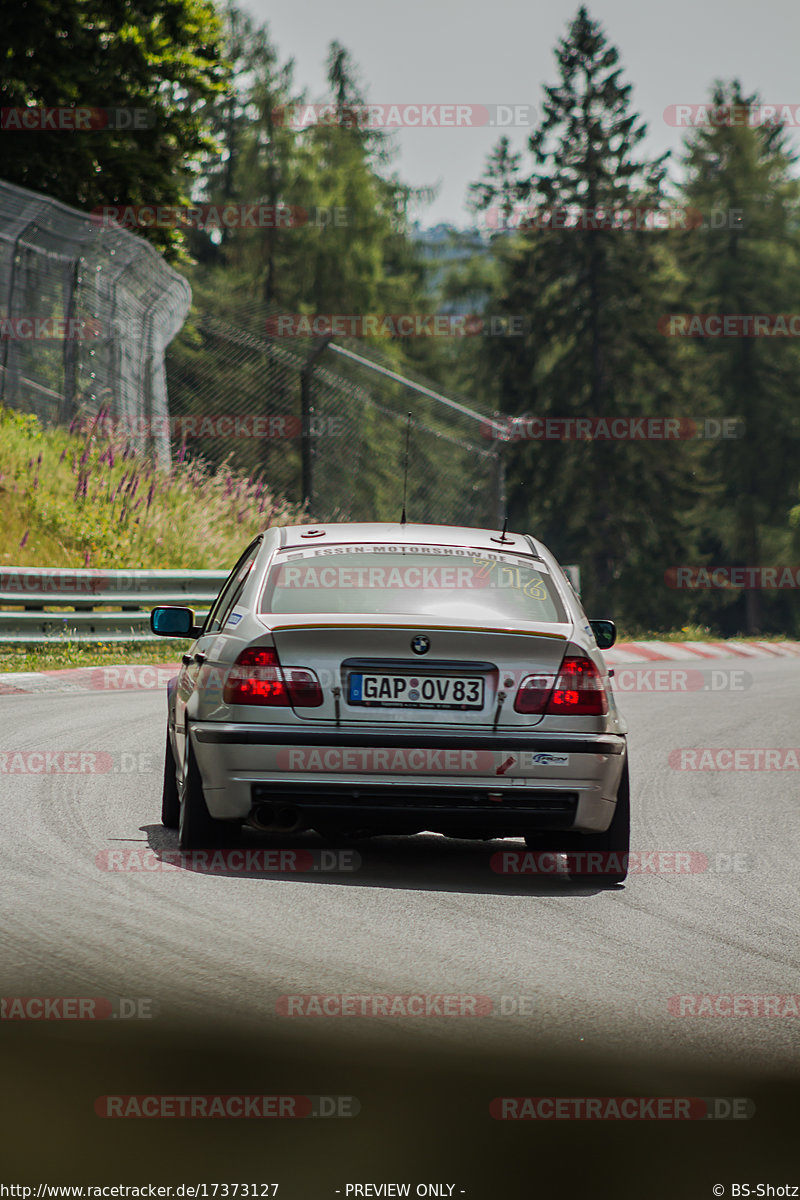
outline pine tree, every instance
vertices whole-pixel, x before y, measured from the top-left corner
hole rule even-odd
[[[682,311],[706,314],[775,314],[800,312],[800,237],[798,233],[800,186],[792,171],[798,156],[789,150],[782,126],[758,123],[759,97],[743,95],[738,80],[714,88],[715,124],[698,127],[686,141],[684,194],[687,204],[703,215],[705,227],[686,230],[679,240],[679,257],[686,280]],[[789,512],[800,483],[800,418],[796,401],[800,371],[800,348],[795,338],[746,337],[691,339],[693,376],[717,400],[719,415],[741,419],[744,437],[720,441],[712,447],[711,465],[720,482],[720,501],[707,521],[703,543],[704,561],[752,567],[792,562]],[[762,593],[753,589],[717,596],[717,609],[727,604],[726,631],[786,628],[796,622],[796,603],[790,593]]]
[[[226,94],[215,105],[210,116],[220,152],[206,163],[202,183],[203,198],[218,206],[235,203],[260,206],[275,213],[284,202],[284,194],[295,173],[295,134],[283,117],[298,97],[293,95],[293,60],[282,63],[267,26],[258,24],[245,12],[229,2],[225,11],[226,56],[231,68]],[[281,232],[276,221],[257,230],[193,231],[189,246],[197,261],[236,271],[243,266],[256,281],[256,290],[267,304],[273,303],[282,273]]]
[[[520,177],[521,153],[511,153],[509,138],[504,136],[499,141],[488,158],[483,176],[479,182],[470,185],[468,207],[475,213],[486,212],[488,229],[504,231],[513,227],[520,198],[527,191]]]
[[[491,340],[488,348],[498,374],[497,407],[507,413],[559,418],[668,417],[692,415],[680,353],[659,332],[659,317],[666,311],[673,273],[667,233],[637,225],[636,212],[652,212],[664,206],[665,156],[650,162],[635,155],[647,128],[630,108],[630,86],[622,83],[618,54],[582,6],[556,51],[560,82],[546,90],[542,122],[529,141],[534,166],[521,191],[531,213],[527,230],[500,240],[507,281],[499,304],[507,314],[528,319],[526,337]],[[509,446],[509,506],[513,522],[548,541],[563,560],[582,562],[588,603],[651,627],[681,613],[681,601],[663,587],[666,567],[688,560],[698,487],[696,473],[703,450],[686,442],[547,440]]]

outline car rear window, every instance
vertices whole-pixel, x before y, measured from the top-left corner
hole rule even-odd
[[[459,548],[366,546],[362,547],[331,547],[279,552],[269,572],[261,600],[260,612],[275,614],[312,614],[323,613],[390,614],[471,619],[496,618],[540,622],[565,622],[564,608],[545,564],[532,558]]]

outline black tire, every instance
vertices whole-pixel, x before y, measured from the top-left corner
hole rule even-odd
[[[627,867],[630,844],[630,792],[628,766],[626,760],[618,790],[615,811],[609,829],[602,833],[592,834],[568,833],[562,836],[549,834],[537,839],[536,834],[526,838],[526,844],[532,849],[583,855],[592,852],[599,852],[614,857],[614,862],[607,865],[617,869],[603,870],[569,871],[570,878],[577,882],[597,884],[607,886],[624,882],[628,873]],[[576,866],[580,867],[582,859],[578,859]]]
[[[226,823],[213,818],[208,811],[203,792],[201,777],[189,739],[187,737],[185,771],[179,788],[180,810],[178,827],[179,833],[179,847],[183,850],[190,850],[216,847],[222,845],[229,833]]]
[[[180,800],[177,783],[175,762],[170,739],[167,731],[162,797],[161,821],[166,828],[175,829],[179,828],[180,806]]]

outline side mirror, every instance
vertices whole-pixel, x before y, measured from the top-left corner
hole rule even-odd
[[[158,637],[178,637],[195,639],[200,636],[201,627],[195,624],[195,613],[193,609],[184,607],[161,606],[151,610],[150,623],[151,631]]]
[[[598,646],[602,650],[608,649],[613,646],[616,640],[616,627],[614,622],[610,620],[590,620],[589,623]]]

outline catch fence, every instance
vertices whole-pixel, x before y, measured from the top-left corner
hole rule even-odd
[[[167,374],[174,450],[185,441],[185,451],[218,463],[227,460],[250,475],[264,474],[271,488],[291,500],[307,500],[309,513],[319,520],[399,520],[403,504],[407,440],[409,445],[406,509],[409,520],[480,526],[501,524],[504,507],[503,442],[492,438],[490,420],[461,401],[402,371],[372,347],[354,340],[297,339],[290,345],[265,333],[267,309],[239,317],[235,325],[204,312],[195,313],[167,352]]]
[[[48,197],[0,181],[0,404],[34,414],[46,425],[94,421],[93,430],[109,429],[162,468],[179,470],[187,455],[266,479],[269,489],[291,501],[306,500],[308,513],[316,520],[398,520],[403,507],[408,445],[406,510],[409,520],[464,525],[501,525],[504,511],[503,442],[491,437],[491,421],[464,401],[398,368],[397,362],[371,344],[353,339],[282,339],[267,333],[270,308],[243,302],[228,321],[202,303],[190,310],[192,295],[188,280],[167,265],[145,238]]]
[[[146,240],[43,195],[0,181],[0,404],[37,415],[43,423],[69,425],[77,417],[105,411],[113,421],[130,428],[130,441],[139,452],[152,454],[161,467],[170,465],[169,438],[164,431],[169,414],[164,369],[164,350],[184,322],[191,303],[191,289],[184,278],[168,266]]]

